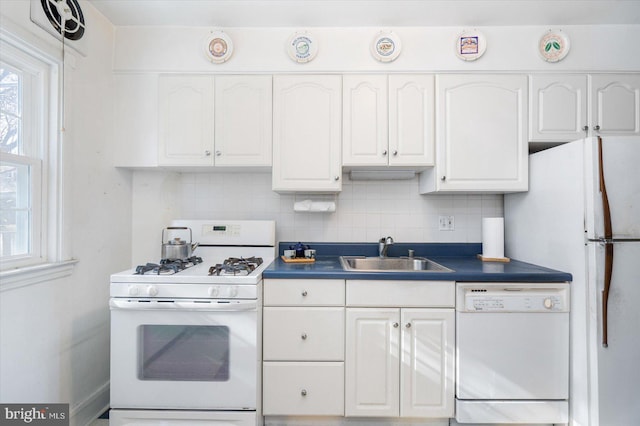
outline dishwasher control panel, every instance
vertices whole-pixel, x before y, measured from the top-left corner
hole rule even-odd
[[[463,312],[569,312],[569,289],[568,285],[559,284],[555,287],[541,285],[537,288],[521,284],[499,284],[483,285],[479,283],[474,285],[468,284],[458,284],[457,310]]]

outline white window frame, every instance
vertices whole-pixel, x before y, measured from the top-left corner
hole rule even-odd
[[[31,208],[30,251],[28,255],[19,255],[1,258],[0,275],[6,283],[5,278],[15,277],[17,273],[27,273],[35,267],[40,275],[43,267],[60,265],[62,241],[60,237],[61,221],[60,203],[61,195],[61,163],[60,148],[61,144],[60,119],[61,104],[59,70],[62,65],[61,61],[55,58],[55,52],[45,52],[3,30],[0,34],[0,53],[3,61],[12,67],[23,71],[25,78],[25,95],[42,101],[25,103],[24,118],[28,123],[24,127],[25,137],[31,145],[25,147],[24,155],[17,155],[2,153],[2,161],[30,166]]]

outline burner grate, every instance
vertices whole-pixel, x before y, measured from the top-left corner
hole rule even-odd
[[[161,275],[165,275],[174,274],[195,265],[203,262],[202,258],[194,256],[186,259],[161,259],[159,264],[149,263],[137,266],[134,275],[154,274]]]
[[[256,269],[260,265],[263,263],[263,259],[259,257],[240,258],[232,257],[224,260],[222,264],[217,264],[209,268],[209,275],[248,275]]]

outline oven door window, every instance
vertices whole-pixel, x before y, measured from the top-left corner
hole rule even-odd
[[[139,341],[138,380],[225,382],[229,380],[230,362],[230,338],[228,326],[178,325],[140,325],[139,330]]]

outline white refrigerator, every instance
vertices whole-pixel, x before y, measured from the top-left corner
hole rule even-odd
[[[509,257],[569,272],[574,276],[571,286],[571,305],[570,424],[574,426],[607,426],[640,424],[640,137],[593,137],[567,143],[529,156],[529,192],[505,195],[504,205],[505,223],[505,254]]]

